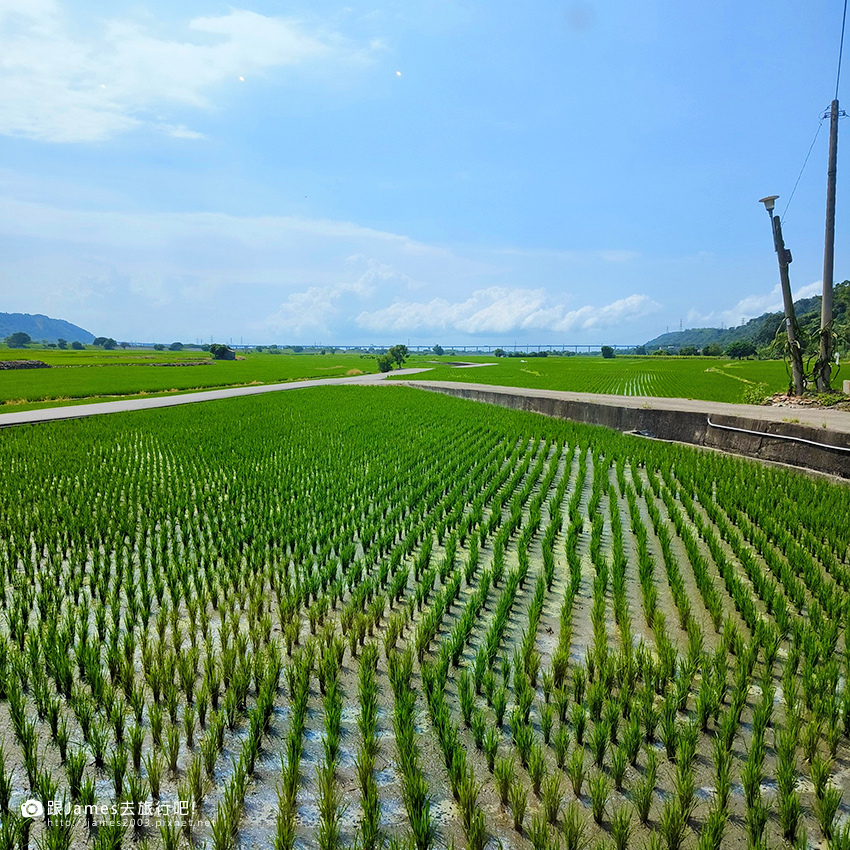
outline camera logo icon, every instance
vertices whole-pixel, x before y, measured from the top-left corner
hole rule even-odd
[[[43,816],[44,812],[43,804],[39,800],[33,799],[25,800],[21,805],[21,813],[23,817],[31,818],[35,818]]]

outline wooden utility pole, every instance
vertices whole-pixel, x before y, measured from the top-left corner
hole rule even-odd
[[[781,222],[779,216],[774,216],[775,201],[779,196],[773,195],[760,199],[760,203],[764,204],[771,220],[775,249],[778,259],[785,316],[785,321],[791,365],[793,386],[795,395],[802,396],[805,389],[805,380],[800,346],[796,338],[796,320],[788,270],[788,266],[792,259],[791,252],[785,246],[781,228]]]
[[[805,384],[801,350],[796,337],[796,322],[795,311],[791,292],[788,265],[791,261],[791,253],[785,246],[779,216],[771,216],[774,234],[775,249],[778,257],[784,306],[786,328],[792,372],[792,377],[795,395],[802,396],[805,389]]]
[[[835,98],[830,105],[830,125],[825,238],[820,336],[820,353],[818,363],[817,385],[820,392],[828,392],[831,388],[833,297],[835,215],[839,102]]]

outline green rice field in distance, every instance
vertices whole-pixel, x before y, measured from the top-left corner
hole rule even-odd
[[[146,365],[168,363],[196,362],[209,360],[209,354],[199,350],[172,351],[135,348],[107,350],[100,348],[85,348],[81,350],[41,348],[31,346],[23,349],[11,349],[0,346],[0,360],[26,360],[31,359],[40,360],[53,366],[129,365],[134,364]]]
[[[585,356],[530,358],[485,358],[462,355],[440,358],[457,362],[478,362],[495,364],[479,368],[459,369],[443,364],[427,374],[411,376],[409,380],[461,381],[515,387],[634,396],[676,397],[735,403],[744,401],[748,390],[764,396],[788,389],[788,378],[784,361],[733,361],[721,358],[681,357],[616,357],[612,359]]]
[[[326,354],[276,355],[252,352],[237,355],[246,359],[233,361],[212,361],[207,354],[199,351],[159,352],[149,350],[106,351],[97,350],[63,351],[33,349],[19,350],[0,349],[1,359],[39,359],[51,365],[51,369],[0,370],[0,403],[8,409],[20,409],[34,402],[78,400],[93,398],[192,391],[220,387],[335,377],[377,372],[375,357],[362,357],[358,354]]]
[[[743,460],[397,386],[325,387],[2,431],[0,440],[0,793],[2,846],[51,848],[353,850],[505,847],[515,850],[847,847],[850,749],[850,540],[846,487]],[[69,817],[22,817],[22,801],[67,804]]]
[[[0,402],[7,410],[142,394],[161,394],[233,386],[344,376],[377,372],[375,355],[354,354],[272,354],[249,351],[238,355],[245,360],[212,362],[203,351],[157,352],[149,350],[105,351],[101,350],[61,351],[50,349],[0,350],[0,359],[41,359],[54,369],[0,371]],[[495,358],[461,354],[444,356],[414,355],[404,365],[431,369],[418,379],[464,381],[519,387],[644,396],[682,397],[735,403],[786,389],[788,380],[783,361],[729,361],[722,358],[618,357],[608,361],[600,357]],[[477,362],[495,364],[473,369],[457,368],[449,364],[458,362]]]

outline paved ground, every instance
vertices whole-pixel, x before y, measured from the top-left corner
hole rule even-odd
[[[356,384],[374,384],[383,380],[390,375],[410,375],[429,370],[425,369],[407,369],[385,373],[369,374],[351,377],[308,380],[275,384],[237,387],[154,398],[135,398],[88,404],[84,404],[0,414],[0,428],[24,424],[33,424],[122,412],[161,408],[249,395],[253,395],[318,386]]]
[[[766,407],[754,405],[734,404],[687,399],[613,395],[495,386],[487,384],[418,380],[403,382],[408,385],[437,389],[448,389],[461,387],[499,394],[512,395],[521,394],[529,397],[561,399],[632,409],[649,408],[657,410],[680,411],[703,413],[707,416],[731,416],[759,420],[765,422],[794,422],[816,428],[845,433],[850,433],[850,412],[826,409],[815,409],[804,407]]]

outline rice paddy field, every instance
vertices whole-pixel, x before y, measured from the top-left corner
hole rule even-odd
[[[105,351],[100,350],[68,351],[41,349],[8,350],[0,348],[0,359],[42,359],[51,369],[0,371],[0,405],[14,409],[74,403],[117,397],[179,393],[214,388],[344,376],[377,372],[376,356],[356,354],[278,354],[244,352],[239,361],[211,361],[203,351],[155,352],[149,350]],[[469,355],[413,355],[405,366],[430,369],[417,379],[466,381],[509,386],[627,395],[693,398],[736,403],[788,389],[788,378],[783,361],[728,361],[721,358],[635,357],[606,360],[600,357],[495,358]],[[458,361],[490,364],[479,368],[455,368]]]
[[[448,359],[493,364],[471,369],[456,369],[442,364],[427,374],[412,379],[465,381],[505,386],[633,396],[677,397],[722,402],[738,403],[755,394],[764,396],[788,389],[788,376],[784,361],[733,361],[720,358],[680,357],[616,357],[612,359],[585,356],[530,358],[484,358],[462,355]]]
[[[0,350],[0,360],[15,360],[38,359],[52,366],[105,365],[121,365],[154,364],[209,361],[209,354],[200,350],[185,349],[178,351],[132,348],[124,349],[118,348],[110,350],[97,347],[91,347],[78,350],[71,349],[43,348],[32,346],[21,349],[13,349],[3,346]]]
[[[670,848],[848,847],[850,530],[847,487],[748,462],[400,387],[328,387],[7,430],[0,434],[0,809],[0,848],[321,848]]]
[[[223,387],[345,376],[378,371],[375,358],[351,354],[275,355],[251,352],[236,361],[211,361],[208,354],[199,351],[159,352],[149,350],[105,351],[100,350],[66,351],[31,349],[18,350],[0,349],[0,359],[40,359],[52,368],[0,371],[0,404],[18,409],[41,402],[64,402],[127,396],[164,394]]]

